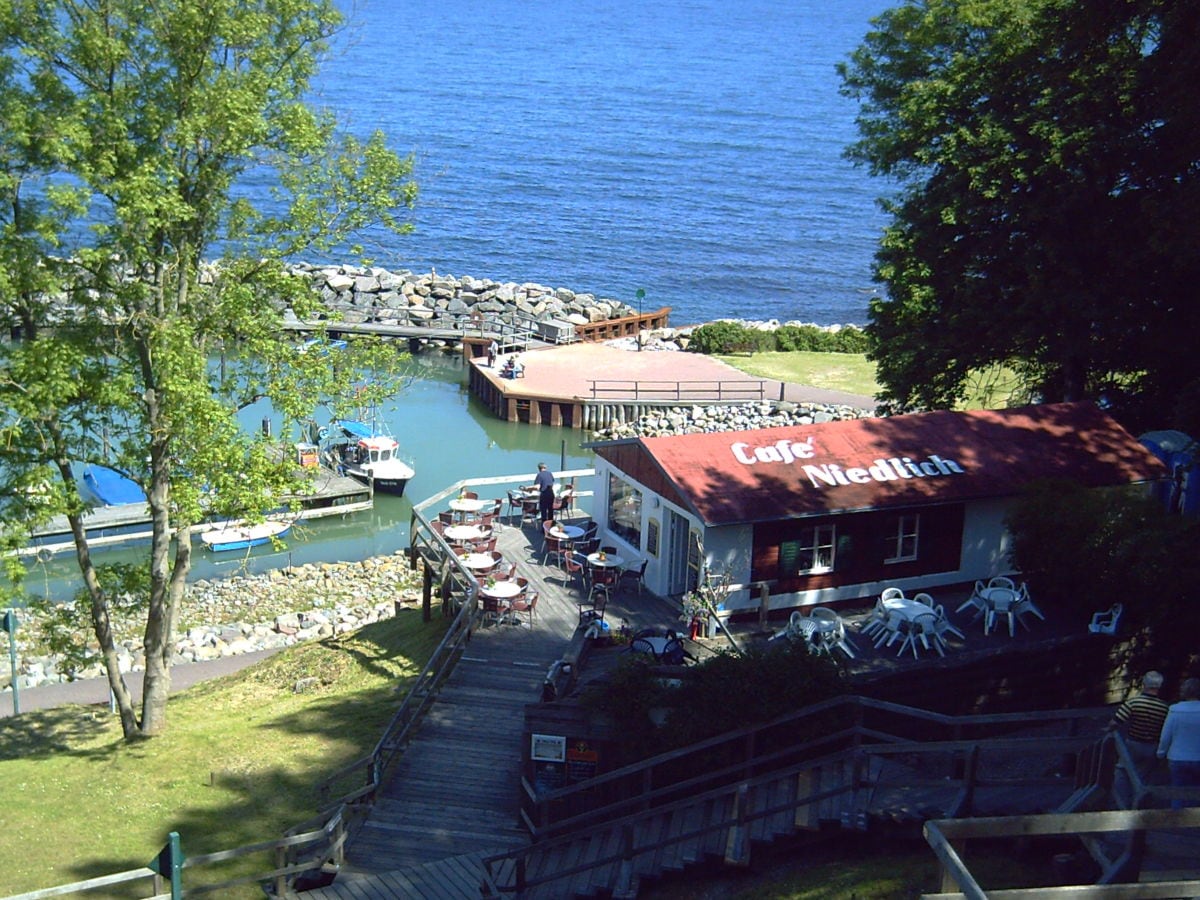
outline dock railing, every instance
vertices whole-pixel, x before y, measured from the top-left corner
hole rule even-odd
[[[596,400],[608,399],[629,401],[648,400],[668,400],[682,402],[744,402],[759,401],[766,398],[766,380],[693,380],[689,381],[596,379],[588,381],[591,399]]]

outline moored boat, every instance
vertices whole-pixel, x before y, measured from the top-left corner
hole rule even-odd
[[[406,484],[415,475],[414,468],[400,456],[399,443],[392,437],[362,422],[347,420],[341,420],[334,424],[343,434],[331,444],[331,454],[336,458],[336,463],[347,475],[373,486],[376,490],[402,497]]]
[[[99,504],[105,506],[122,506],[128,504],[143,504],[147,501],[145,494],[137,483],[113,469],[98,464],[89,464],[84,469],[82,479],[85,493]]]
[[[292,525],[290,521],[270,520],[252,525],[238,522],[229,522],[219,527],[201,532],[200,538],[207,548],[215,552],[247,549],[265,544],[274,539],[284,537],[289,531]]]

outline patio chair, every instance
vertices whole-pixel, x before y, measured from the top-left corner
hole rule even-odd
[[[1022,617],[1027,613],[1037,616],[1040,620],[1045,621],[1045,617],[1041,610],[1031,599],[1028,588],[1027,583],[1022,582],[1018,589],[1018,598],[1015,613],[1019,622],[1028,629]]]
[[[987,584],[987,588],[1006,588],[1012,590],[1016,590],[1016,586],[1011,578],[1004,576],[995,576],[990,578]]]
[[[946,633],[952,633],[961,639],[965,639],[965,635],[955,626],[951,623],[942,605],[938,604],[933,608],[937,617],[936,626],[936,632],[939,638],[944,642]]]
[[[537,497],[522,497],[522,515],[521,524],[532,523],[538,523],[540,520],[539,502]]]
[[[639,567],[623,569],[620,573],[618,581],[618,586],[624,585],[627,580],[635,584],[637,588],[638,595],[641,596],[644,576],[649,560],[643,559]]]
[[[1004,588],[989,589],[988,606],[985,616],[984,634],[989,634],[994,627],[997,619],[1002,618],[1007,620],[1010,637],[1015,636],[1015,627],[1016,617],[1015,612],[1018,599],[1016,590]]]
[[[876,602],[869,615],[859,623],[859,633],[872,637],[885,628],[889,612],[881,597]]]
[[[510,614],[516,615],[519,625],[521,613],[526,615],[530,629],[533,630],[536,613],[536,609],[539,595],[537,591],[527,591],[511,601],[509,607]]]
[[[972,593],[956,610],[956,612],[961,612],[970,607],[974,607],[976,611],[972,619],[972,622],[987,612],[987,604],[983,597],[983,592],[987,589],[982,581],[977,580],[974,585]]]
[[[890,647],[892,643],[905,638],[908,632],[908,620],[897,610],[888,610],[887,618],[874,643],[876,649],[886,645]]]
[[[518,523],[522,520],[524,511],[524,500],[518,491],[510,490],[507,493],[508,504],[506,517],[509,521],[509,525],[513,523],[515,517]]]
[[[499,622],[502,614],[499,599],[485,595],[481,595],[480,599],[484,624],[495,624]]]
[[[588,596],[578,604],[579,620],[579,625],[586,625],[596,622],[603,622],[608,598],[607,592],[603,591],[598,596],[589,592]]]
[[[890,587],[884,589],[881,593],[880,598],[882,601],[886,601],[890,599],[906,599],[902,589],[895,587]]]
[[[446,510],[438,513],[438,519],[444,526],[455,524],[455,515],[453,511]]]
[[[1090,633],[1112,635],[1116,633],[1123,610],[1123,603],[1114,603],[1109,609],[1094,614],[1088,627]]]
[[[580,552],[574,550],[565,554],[563,559],[565,571],[572,583],[578,577],[581,591],[587,591],[589,587],[589,564],[585,555]]]
[[[907,646],[912,647],[914,659],[918,657],[917,646],[918,640],[925,649],[935,649],[940,656],[945,656],[943,642],[937,631],[937,618],[936,613],[920,613],[913,617],[909,624],[909,632],[897,655],[901,655]]]
[[[570,541],[554,537],[549,534],[550,522],[545,522],[543,526],[544,539],[543,550],[543,565],[548,565],[552,557],[559,566],[565,565],[565,559],[570,550]]]
[[[598,593],[602,593],[607,600],[611,593],[617,585],[619,577],[619,572],[616,568],[601,566],[589,566],[589,577],[590,583],[589,598]]]
[[[843,621],[840,616],[835,610],[824,607],[817,607],[811,610],[810,616],[814,621],[833,623],[832,631],[817,631],[817,644],[823,652],[831,653],[834,648],[841,649],[847,656],[854,658],[855,654],[848,640]]]

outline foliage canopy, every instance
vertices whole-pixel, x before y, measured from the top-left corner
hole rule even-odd
[[[897,193],[883,203],[891,218],[876,258],[876,274],[888,293],[872,302],[868,329],[885,399],[894,409],[949,408],[962,398],[970,372],[1004,364],[1021,374],[1032,394],[1049,401],[1101,398],[1125,407],[1134,423],[1195,430],[1200,423],[1200,359],[1191,349],[1200,314],[1191,297],[1200,272],[1200,236],[1194,212],[1200,184],[1200,123],[1191,88],[1200,77],[1200,9],[1194,0],[1083,3],[1071,0],[908,0],[878,16],[863,43],[840,68],[844,93],[860,101],[859,140],[847,154],[893,182]],[[1160,417],[1174,408],[1171,423]]]
[[[0,325],[21,339],[0,347],[0,517],[10,549],[25,541],[31,528],[60,513],[70,521],[92,622],[127,736],[158,733],[164,727],[174,617],[191,565],[191,528],[207,516],[256,518],[302,486],[274,444],[239,427],[237,411],[266,398],[288,423],[301,420],[346,382],[330,354],[298,353],[278,336],[285,307],[304,315],[317,301],[306,281],[291,275],[285,262],[307,252],[347,247],[368,227],[407,231],[403,216],[415,200],[411,159],[394,154],[381,133],[362,139],[341,133],[333,114],[309,106],[306,89],[342,20],[331,0],[167,0],[151,4],[132,0],[11,0],[0,11]],[[146,566],[145,688],[139,717],[117,668],[106,590],[84,533],[77,470],[85,462],[112,466],[135,480],[146,494],[153,533]],[[359,342],[342,367],[373,374],[380,394],[394,387],[401,363],[389,349]],[[274,186],[269,204],[256,206],[238,186],[249,175]],[[20,578],[21,564],[10,556],[9,575]]]

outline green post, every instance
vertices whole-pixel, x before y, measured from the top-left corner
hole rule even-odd
[[[18,673],[15,635],[18,625],[18,620],[14,610],[10,609],[3,614],[2,621],[3,628],[8,634],[9,653],[11,672],[11,679],[13,698],[13,715],[20,715]]]
[[[184,859],[180,845],[180,837],[178,832],[169,832],[168,841],[158,855],[147,866],[159,876],[169,878],[171,900],[181,900],[183,892],[182,887],[182,870]],[[157,884],[155,890],[159,890]]]

